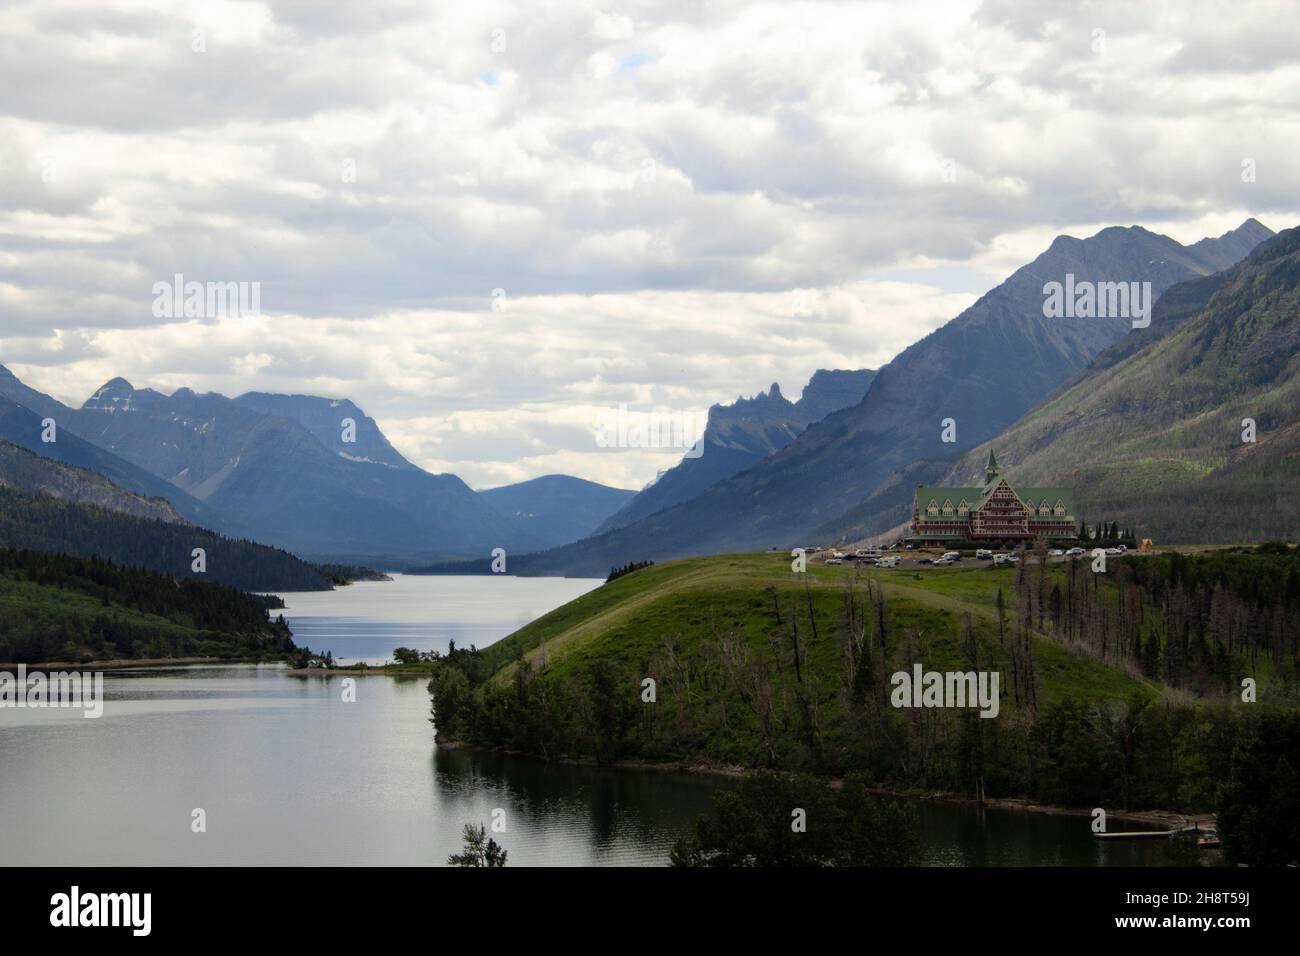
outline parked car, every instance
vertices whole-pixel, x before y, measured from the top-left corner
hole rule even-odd
[[[1076,546],[1069,549],[1066,553],[1067,556],[1072,557],[1077,557],[1082,555],[1085,553],[1085,549]]]
[[[944,553],[943,558],[948,559],[955,561],[960,560],[961,556],[959,552],[955,551],[949,551]]]
[[[1020,560],[1018,555],[1013,553],[1007,553],[1003,554],[996,554],[993,558],[994,565],[1016,564]]]
[[[931,565],[936,562],[932,559],[927,557],[928,558],[921,558],[918,560],[918,564],[927,565]]]
[[[881,557],[876,563],[876,567],[881,568],[896,568],[899,566],[900,558],[896,556]]]
[[[989,560],[993,558],[993,552],[988,549],[978,549],[976,552],[976,558],[979,560]]]
[[[833,551],[833,558],[836,559],[842,560],[848,557],[847,553],[839,551]]]
[[[825,563],[828,565],[843,565],[843,560],[837,557],[828,558]]]
[[[1049,556],[1055,557],[1064,555],[1064,551],[1061,549],[1053,549],[1048,552]]]

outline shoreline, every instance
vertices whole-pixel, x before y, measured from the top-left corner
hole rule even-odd
[[[30,672],[60,670],[117,670],[139,668],[161,668],[200,665],[253,664],[266,665],[284,665],[284,673],[293,676],[373,675],[392,676],[431,676],[432,668],[426,665],[397,665],[362,667],[312,668],[293,668],[283,659],[264,659],[245,657],[177,657],[173,658],[106,659],[87,662],[73,661],[0,662],[0,670],[12,670],[22,665]]]
[[[738,765],[714,763],[706,760],[661,762],[619,761],[609,764],[599,764],[594,761],[567,758],[553,762],[571,766],[601,767],[619,770],[645,770],[672,773],[682,773],[736,779],[751,775],[755,770]],[[1172,831],[1186,827],[1211,828],[1217,826],[1214,813],[1183,813],[1158,809],[1143,810],[1107,810],[1106,819],[1161,826]],[[985,798],[983,808],[1056,816],[1091,817],[1093,808],[1036,803],[1021,797]],[[920,802],[934,802],[978,807],[975,798],[947,791],[913,788],[868,787],[868,792],[876,796]],[[484,748],[458,741],[435,739],[435,747],[527,759],[545,763],[543,758],[521,752]],[[834,789],[843,786],[843,778],[824,777],[825,782]]]
[[[147,668],[163,668],[173,666],[187,666],[199,664],[274,664],[285,663],[280,660],[266,660],[255,658],[191,657],[172,658],[109,659],[86,662],[76,661],[46,661],[29,663],[21,662],[0,662],[0,669],[14,669],[22,664],[28,671],[64,669],[103,670],[129,669],[138,667]]]
[[[125,670],[139,668],[161,669],[198,665],[252,664],[285,665],[285,661],[248,658],[185,657],[166,658],[115,659],[85,663],[62,661],[39,662],[22,664],[28,671],[73,670]],[[659,762],[624,760],[602,765],[591,759],[564,758],[553,762],[563,765],[678,773],[736,779],[752,774],[754,769],[735,764],[724,764],[702,759]],[[1142,810],[1107,810],[1108,819],[1159,826],[1172,830],[1188,827],[1215,827],[1216,819],[1213,813],[1183,813],[1160,809]],[[433,670],[422,665],[397,665],[359,668],[283,668],[287,676],[351,676],[428,677]],[[991,809],[1059,816],[1090,817],[1094,808],[1037,803],[1021,797],[998,797],[985,799],[983,806]],[[975,798],[947,791],[916,788],[867,787],[873,795],[895,799],[978,806]],[[545,759],[532,754],[496,748],[487,748],[435,736],[435,747],[526,759],[546,764]],[[842,786],[843,778],[824,777],[830,787]],[[0,662],[0,670],[18,668],[19,662]]]
[[[421,665],[394,665],[392,666],[315,668],[288,668],[285,673],[291,676],[335,676],[375,675],[396,677],[405,676],[413,676],[432,677],[432,668]]]

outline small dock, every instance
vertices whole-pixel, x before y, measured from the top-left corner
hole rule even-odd
[[[1093,836],[1097,839],[1119,840],[1170,839],[1181,833],[1194,833],[1203,835],[1203,840],[1213,840],[1217,846],[1217,830],[1212,827],[1202,827],[1198,825],[1188,825],[1165,830],[1143,831],[1122,831],[1094,833]]]
[[[1132,831],[1102,832],[1092,834],[1096,839],[1109,840],[1169,839],[1181,830],[1147,831]]]

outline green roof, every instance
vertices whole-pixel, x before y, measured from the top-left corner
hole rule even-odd
[[[1017,489],[1013,488],[1026,503],[1032,501],[1036,508],[1045,498],[1053,508],[1058,500],[1064,504],[1067,516],[1072,516],[1074,512],[1073,505],[1073,494],[1071,488],[1047,487]]]
[[[1000,476],[982,487],[962,487],[918,486],[915,499],[917,510],[923,512],[932,498],[941,508],[948,499],[956,509],[964,499],[972,510],[977,509],[1004,478]],[[1033,504],[1036,509],[1045,498],[1053,509],[1058,500],[1064,504],[1067,517],[1073,517],[1073,489],[1060,487],[1032,487],[1018,488],[1008,480],[1009,485],[1022,501]]]
[[[916,495],[916,499],[923,509],[933,497],[941,507],[946,499],[951,499],[954,508],[958,506],[963,497],[971,508],[976,507],[984,498],[984,489],[980,487],[952,488],[947,488],[935,486],[919,486]]]

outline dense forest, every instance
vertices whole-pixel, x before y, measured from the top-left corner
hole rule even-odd
[[[1244,796],[1267,789],[1300,806],[1300,785],[1284,744],[1297,737],[1297,638],[1300,633],[1300,555],[1284,547],[1189,557],[1175,554],[1110,560],[1106,575],[1090,573],[1090,559],[1053,565],[1030,557],[1005,575],[988,599],[994,614],[947,614],[940,628],[891,601],[872,574],[847,581],[831,622],[807,592],[769,588],[752,596],[750,611],[764,615],[766,635],[758,640],[739,626],[740,610],[721,609],[699,617],[704,633],[686,641],[681,633],[666,633],[654,651],[629,658],[611,650],[583,658],[580,666],[552,665],[522,656],[501,672],[492,652],[460,651],[436,663],[432,680],[433,716],[440,737],[555,759],[713,761],[827,776],[855,774],[872,785],[1115,809],[1217,810],[1226,827],[1269,824],[1243,806]],[[973,710],[894,708],[889,704],[890,676],[920,661],[940,669],[996,670],[1003,676],[1000,719],[980,719]],[[1047,695],[1044,668],[1061,668],[1061,648],[1070,658],[1102,661],[1118,683],[1081,683]],[[1229,858],[1277,862],[1300,857],[1293,823],[1288,838],[1248,841],[1240,831],[1227,843]],[[987,572],[928,579],[957,589]],[[653,681],[655,707],[645,706],[645,679]],[[1251,702],[1243,700],[1245,678],[1254,681]]]
[[[0,548],[0,662],[68,661],[152,657],[209,656],[269,659],[294,651],[291,635],[282,618],[269,620],[267,609],[282,605],[278,598],[249,595],[224,585],[171,577],[102,560]]]
[[[14,548],[103,558],[116,564],[144,568],[178,578],[195,578],[251,591],[296,590],[326,590],[332,585],[325,572],[282,550],[246,541],[236,541],[192,525],[138,517],[90,505],[76,504],[44,494],[31,493],[0,485],[0,547]],[[206,569],[202,574],[193,571],[193,550],[204,548]],[[340,567],[331,569],[330,578],[353,569]]]

